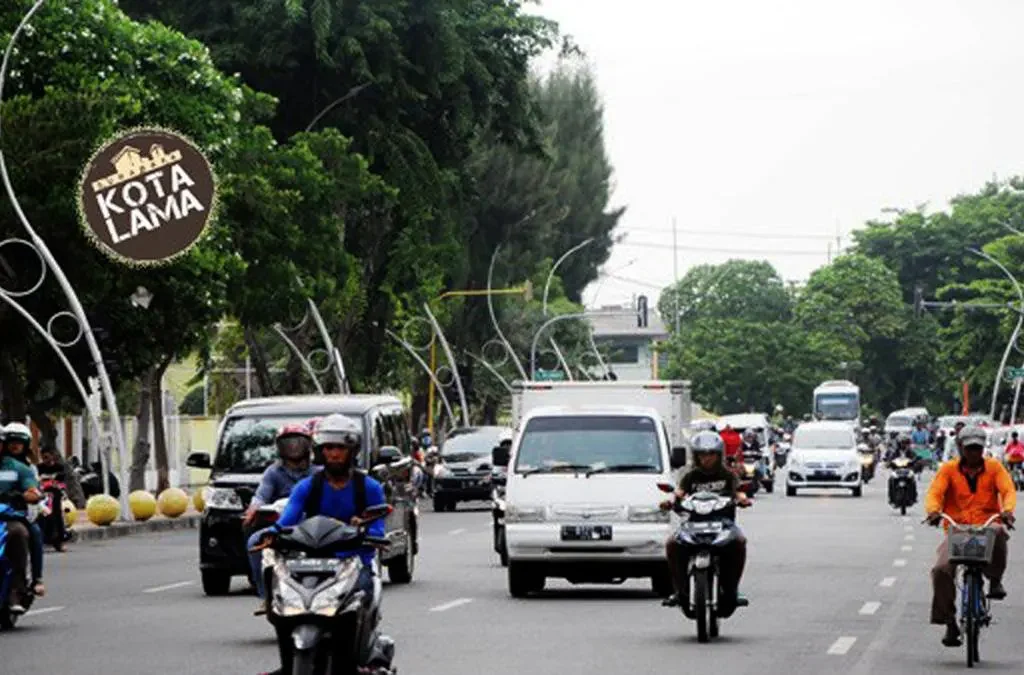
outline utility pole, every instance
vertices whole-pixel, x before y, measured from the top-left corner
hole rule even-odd
[[[678,335],[680,329],[679,284],[678,261],[677,226],[677,219],[673,216],[672,220],[673,242],[673,257],[674,279],[674,299],[675,331]]]

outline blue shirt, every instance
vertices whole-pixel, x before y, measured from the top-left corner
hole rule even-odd
[[[929,431],[921,429],[916,429],[911,434],[912,443],[916,445],[927,445],[930,437]]]
[[[348,523],[356,514],[355,493],[353,478],[340,490],[333,487],[325,479],[320,506],[320,514]],[[291,493],[288,504],[276,524],[281,527],[291,527],[303,521],[304,508],[312,486],[312,476],[300,481]],[[367,475],[365,479],[366,495],[366,506],[371,507],[386,503],[382,484]],[[376,555],[375,548],[365,547],[357,551],[339,552],[338,557],[344,558],[359,554],[364,564],[371,565]],[[386,533],[385,519],[381,518],[368,526],[368,533],[375,537],[384,537]]]
[[[266,469],[262,476],[260,485],[252,501],[253,505],[273,504],[277,500],[289,497],[296,484],[323,467],[308,467],[302,470],[297,471],[287,468],[279,460]]]

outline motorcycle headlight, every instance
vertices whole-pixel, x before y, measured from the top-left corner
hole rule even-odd
[[[543,522],[545,519],[545,507],[541,506],[515,505],[508,505],[506,512],[506,522],[511,523]]]
[[[214,487],[208,489],[206,496],[206,508],[240,511],[245,510],[241,499],[234,489],[228,488],[218,488]]]
[[[860,458],[860,464],[863,466],[867,466],[873,463],[874,457],[870,455],[862,455]]]
[[[323,616],[332,616],[336,614],[339,608],[339,603],[343,595],[347,594],[355,583],[359,573],[360,567],[358,559],[353,557],[345,561],[332,581],[332,585],[316,594],[313,599],[309,609],[311,613],[317,613]]]
[[[629,507],[628,520],[632,522],[667,523],[670,521],[670,511],[663,511],[657,507]]]
[[[305,601],[301,593],[292,584],[288,575],[287,570],[283,570],[285,576],[280,575],[282,565],[275,570],[273,594],[273,611],[276,615],[285,617],[299,615],[306,612]]]

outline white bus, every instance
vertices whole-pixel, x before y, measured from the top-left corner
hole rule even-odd
[[[847,421],[856,427],[860,426],[860,388],[848,380],[832,380],[823,382],[813,391],[813,411],[815,416],[823,420]]]

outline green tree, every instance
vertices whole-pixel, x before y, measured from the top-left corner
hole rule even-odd
[[[670,326],[674,325],[674,317],[678,309],[682,323],[703,319],[738,319],[754,322],[787,322],[792,313],[792,300],[780,275],[769,262],[734,259],[719,265],[704,264],[691,268],[677,284],[664,290],[659,300],[659,312]]]

